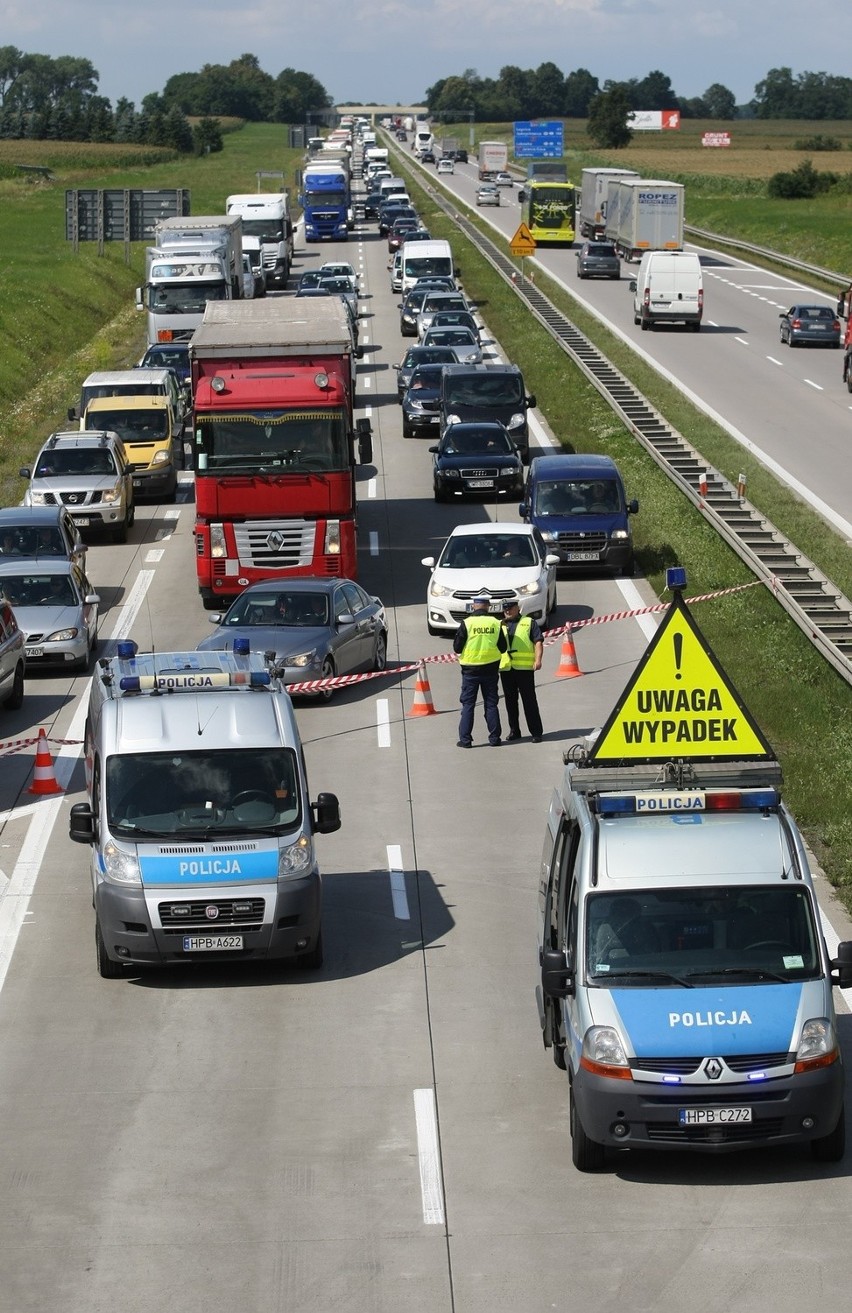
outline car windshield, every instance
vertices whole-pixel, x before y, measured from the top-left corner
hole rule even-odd
[[[484,429],[472,429],[452,424],[447,431],[441,445],[441,453],[451,455],[489,455],[496,454],[503,455],[514,454],[515,449],[507,433],[498,427]]]
[[[301,809],[294,752],[285,748],[265,749],[251,748],[207,750],[191,752],[124,753],[107,758],[105,779],[107,824],[113,837],[135,840],[141,837],[215,837],[259,831],[278,833],[294,828],[300,821]]]
[[[412,391],[425,390],[437,392],[440,387],[443,369],[442,365],[420,365],[414,369],[409,386]]]
[[[0,586],[3,594],[11,605],[21,607],[46,605],[51,606],[72,606],[77,604],[77,599],[71,579],[68,575],[58,575],[22,573],[14,575],[5,575],[0,578]]]
[[[528,568],[536,564],[539,560],[531,536],[519,534],[484,534],[453,537],[447,541],[439,565],[453,569],[464,569],[476,567]]]
[[[54,449],[44,450],[39,457],[35,472],[35,478],[43,478],[59,476],[108,476],[117,474],[115,461],[111,452],[107,449],[83,448]]]
[[[628,893],[591,893],[586,901],[584,948],[585,967],[590,983],[608,987],[617,979],[619,987],[718,984],[742,985],[743,980],[766,981],[811,979],[819,973],[818,939],[809,893],[799,885],[786,888],[750,886],[640,890]]]
[[[255,592],[248,590],[235,600],[222,623],[228,627],[281,627],[288,626],[309,627],[326,626],[328,622],[328,599],[324,593],[303,591]]]
[[[469,345],[476,348],[476,341],[474,336],[468,328],[444,328],[430,329],[426,336],[425,341],[427,345]]]
[[[49,555],[66,557],[67,553],[59,527],[44,526],[37,528],[30,525],[14,526],[7,526],[0,527],[0,556],[28,556]]]
[[[615,513],[620,509],[620,494],[615,481],[589,480],[542,480],[535,488],[534,513],[538,515],[589,515]]]

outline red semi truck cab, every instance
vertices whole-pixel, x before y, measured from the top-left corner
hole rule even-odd
[[[334,297],[208,303],[203,321],[189,344],[193,387],[196,509],[195,540],[198,587],[205,607],[217,608],[256,581],[305,575],[357,577],[355,463],[372,461],[370,421],[354,421],[355,353],[346,308]]]

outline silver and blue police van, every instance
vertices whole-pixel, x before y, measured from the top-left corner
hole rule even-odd
[[[602,1168],[608,1149],[685,1150],[718,1153],[753,1147],[807,1143],[817,1161],[836,1162],[845,1153],[844,1075],[831,986],[852,984],[852,942],[840,943],[836,960],[829,960],[803,839],[781,796],[781,770],[775,761],[600,765],[591,758],[591,741],[566,754],[564,775],[551,800],[539,881],[539,1015],[545,1046],[568,1076],[573,1164],[583,1172]]]
[[[303,752],[289,695],[264,657],[236,639],[233,652],[138,653],[134,643],[119,643],[117,656],[99,661],[93,678],[85,731],[87,801],[71,808],[70,837],[91,846],[97,963],[101,977],[118,978],[126,967],[294,958],[302,965],[317,967],[322,963],[321,882],[313,836],[340,828],[339,800],[327,792],[310,802]]]

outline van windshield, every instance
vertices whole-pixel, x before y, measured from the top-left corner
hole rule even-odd
[[[438,276],[453,277],[452,257],[446,256],[418,256],[406,252],[404,262],[404,276],[409,280],[414,280],[425,277]]]
[[[585,934],[585,962],[589,984],[608,987],[662,987],[687,985],[761,983],[814,978],[820,974],[818,943],[810,895],[802,885],[783,887],[752,886],[638,890],[631,893],[593,893],[586,901]]]
[[[114,755],[107,759],[105,779],[107,825],[113,837],[135,840],[147,838],[198,838],[262,832],[279,833],[293,829],[301,822],[301,803],[294,751],[282,747],[271,749],[239,749],[145,753]],[[199,715],[203,724],[206,714],[199,698]]]
[[[524,399],[522,380],[515,374],[492,373],[488,370],[473,374],[456,376],[449,374],[445,376],[444,397],[446,406],[489,406],[522,408]]]
[[[537,516],[561,516],[613,514],[622,509],[618,486],[612,480],[562,480],[546,481],[542,480],[535,488],[533,514]]]
[[[105,430],[117,433],[126,443],[151,442],[161,441],[169,435],[168,415],[165,409],[128,410],[95,408],[86,411],[86,430]]]

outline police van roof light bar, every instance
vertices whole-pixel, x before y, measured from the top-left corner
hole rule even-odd
[[[603,816],[632,815],[655,815],[691,812],[695,811],[718,812],[766,811],[776,809],[781,801],[778,792],[775,788],[718,791],[693,789],[687,790],[664,790],[635,793],[590,795],[590,809]]]

